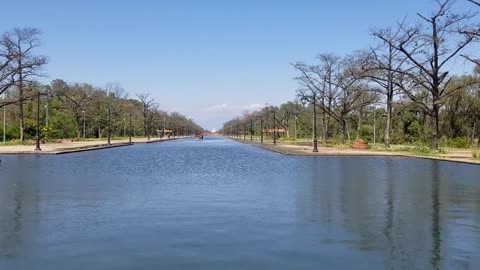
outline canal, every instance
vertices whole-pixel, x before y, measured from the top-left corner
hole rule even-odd
[[[0,166],[0,269],[288,269],[480,269],[480,166],[419,159],[368,157],[297,157],[278,154],[218,137],[208,137],[203,141],[183,140],[56,156],[2,156]]]

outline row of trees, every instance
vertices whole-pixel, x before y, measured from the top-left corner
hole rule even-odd
[[[7,139],[18,139],[22,141],[35,136],[37,106],[35,101],[39,92],[42,96],[40,110],[41,110],[42,134],[44,138],[75,138],[86,137],[101,138],[106,136],[109,121],[113,136],[149,136],[157,134],[157,130],[167,129],[172,130],[174,135],[179,135],[197,133],[204,130],[193,121],[178,113],[168,113],[159,109],[158,103],[146,93],[137,95],[131,99],[126,92],[119,84],[109,83],[105,88],[98,88],[86,83],[70,83],[57,79],[46,85],[39,83],[38,79],[44,76],[41,71],[48,61],[45,56],[35,54],[35,50],[40,46],[40,31],[35,28],[17,28],[12,31],[4,33],[0,40],[0,106],[5,112],[6,129],[5,129]],[[4,129],[2,124],[0,130]]]
[[[372,36],[378,41],[372,47],[343,56],[325,53],[319,55],[315,64],[299,62],[292,64],[298,73],[297,105],[300,101],[308,106],[300,110],[308,115],[314,103],[319,112],[321,136],[324,142],[335,136],[342,145],[351,134],[363,137],[362,130],[370,128],[373,122],[377,123],[384,129],[383,142],[387,147],[392,143],[429,140],[433,149],[438,149],[441,136],[453,139],[464,139],[473,144],[480,131],[479,127],[480,103],[478,67],[479,63],[475,54],[480,36],[480,26],[476,11],[462,12],[457,11],[457,3],[451,0],[436,0],[433,12],[429,15],[418,14],[418,21],[409,22],[406,18],[392,27],[372,29]],[[454,71],[459,62],[472,64],[478,68],[472,74],[459,76]],[[248,122],[250,113],[234,121]],[[472,3],[472,10],[480,4],[475,1],[467,1]],[[231,125],[231,121],[224,126],[224,131]],[[277,110],[282,111],[283,104]]]

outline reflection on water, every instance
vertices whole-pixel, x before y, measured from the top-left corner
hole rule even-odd
[[[35,181],[26,183],[25,179],[34,177],[29,172],[29,168],[22,167],[22,162],[13,164],[14,167],[6,173],[3,172],[3,168],[1,168],[0,176],[0,257],[11,258],[16,257],[18,251],[22,249],[20,246],[25,241],[30,241],[34,235],[32,231],[36,229],[31,222],[38,218],[37,212],[38,198]],[[22,160],[21,156],[18,160]]]
[[[280,155],[219,138],[209,137],[203,142],[188,140],[51,157],[2,157],[0,168],[0,269],[137,269],[144,268],[189,269],[480,269],[480,167],[436,161],[409,159],[337,157],[296,157]]]

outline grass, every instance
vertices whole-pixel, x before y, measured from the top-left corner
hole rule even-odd
[[[1,142],[0,145],[2,146],[6,146],[23,145],[33,145],[36,143],[32,140],[24,140],[26,141],[21,142],[23,141],[6,141],[5,143]]]
[[[349,149],[351,148],[351,144],[334,144],[333,147],[339,149]]]
[[[450,150],[449,152],[449,149],[442,147],[444,148],[438,148],[440,149],[436,151],[436,153],[441,154],[449,154]]]
[[[8,146],[25,145],[35,145],[35,140],[31,139],[26,139],[28,140],[24,140],[23,142],[19,140],[13,140],[4,142],[6,143],[0,142],[0,146]],[[59,140],[49,140],[48,143],[55,143],[61,141]],[[43,141],[42,142],[43,144]]]
[[[386,145],[381,145],[375,144],[377,145],[372,145],[370,149],[373,150],[377,151],[394,152],[412,152],[414,147],[415,146],[407,145],[392,145],[389,147],[384,146]]]

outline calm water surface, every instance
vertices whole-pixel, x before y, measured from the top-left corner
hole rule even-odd
[[[414,159],[335,157],[295,157],[281,155],[216,137],[209,137],[203,142],[187,140],[57,156],[2,156],[0,167],[0,269],[292,269],[480,269],[480,166]]]

